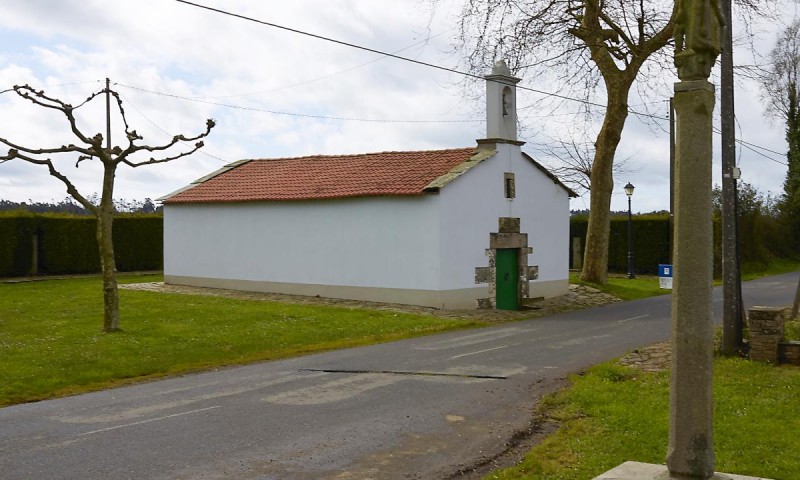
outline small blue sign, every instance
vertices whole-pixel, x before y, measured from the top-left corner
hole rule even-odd
[[[658,276],[661,277],[673,277],[673,265],[671,264],[659,264],[658,269]]]
[[[673,287],[672,282],[673,278],[673,266],[670,264],[659,264],[658,268],[659,284],[660,289],[672,289]]]

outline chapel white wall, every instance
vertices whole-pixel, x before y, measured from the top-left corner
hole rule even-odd
[[[533,254],[528,256],[528,265],[539,265],[539,279],[531,283],[531,296],[537,296],[536,284],[556,284],[564,287],[554,289],[550,286],[546,287],[547,296],[566,293],[568,273],[569,198],[566,191],[520,154],[519,146],[498,142],[495,156],[474,167],[468,174],[460,177],[444,188],[441,193],[441,286],[443,290],[474,287],[475,267],[489,265],[484,251],[489,247],[489,232],[498,232],[498,217],[520,217],[521,233],[528,233],[528,245],[533,248]],[[505,198],[504,172],[515,173],[516,195],[513,201]]]
[[[439,286],[439,218],[437,210],[438,195],[427,195],[419,197],[378,197],[322,201],[165,205],[164,276],[247,280],[251,281],[425,290],[437,290]]]

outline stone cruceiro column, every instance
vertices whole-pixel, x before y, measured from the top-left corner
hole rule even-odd
[[[675,165],[674,266],[672,301],[672,345],[673,349],[670,397],[670,432],[667,465],[671,473],[685,475],[689,478],[707,479],[713,475],[714,467],[712,424],[712,385],[713,331],[711,298],[713,275],[711,184],[712,116],[714,104],[714,87],[704,80],[677,83],[674,103],[678,117],[677,138],[677,152]]]
[[[713,238],[711,197],[712,185],[712,118],[715,97],[714,86],[706,80],[720,52],[719,31],[724,22],[718,0],[679,0],[675,34],[675,63],[680,81],[675,84],[674,103],[677,115],[677,139],[675,169],[673,262],[674,270],[672,301],[672,342],[673,350],[670,385],[670,427],[667,466],[672,478],[705,480],[713,477],[715,463],[713,446],[712,413],[713,320],[712,315]]]

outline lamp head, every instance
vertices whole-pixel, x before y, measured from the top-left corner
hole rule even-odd
[[[623,187],[625,192],[625,193],[628,197],[632,197],[635,187],[629,182]]]

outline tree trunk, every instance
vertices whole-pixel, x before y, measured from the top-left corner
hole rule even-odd
[[[100,254],[103,283],[103,298],[104,302],[103,331],[107,333],[120,331],[119,320],[119,309],[118,288],[116,274],[116,267],[112,232],[114,207],[113,202],[113,185],[116,165],[105,165],[103,192],[100,205],[97,211],[97,238]]]
[[[607,109],[602,126],[595,143],[595,154],[590,177],[590,212],[587,231],[583,268],[580,280],[602,284],[607,283],[608,253],[610,226],[610,208],[613,189],[613,166],[616,149],[620,141],[627,114],[627,98],[631,82],[620,81],[612,83],[607,81],[608,99]]]

